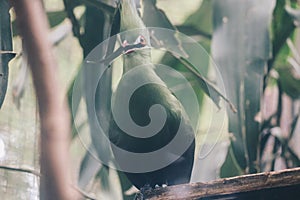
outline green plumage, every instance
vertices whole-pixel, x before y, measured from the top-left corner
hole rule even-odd
[[[136,126],[145,127],[154,123],[166,121],[155,136],[144,138],[151,133],[152,129],[143,129],[143,131],[139,131],[128,133],[116,122],[116,118],[112,119],[110,125],[109,138],[113,144],[112,147],[117,163],[121,169],[131,161],[123,157],[127,154],[117,151],[117,147],[130,152],[139,153],[147,153],[162,149],[172,141],[181,127],[181,143],[189,145],[182,151],[176,148],[166,150],[161,152],[161,155],[151,162],[155,162],[159,163],[164,161],[171,160],[175,157],[178,158],[168,165],[160,169],[156,169],[150,172],[126,173],[127,176],[136,187],[141,188],[146,185],[153,187],[157,184],[159,185],[166,184],[171,185],[189,182],[190,177],[193,164],[195,144],[194,137],[194,132],[187,115],[183,107],[176,97],[170,91],[154,70],[154,66],[151,62],[151,51],[148,47],[125,54],[123,62],[124,75],[120,81],[114,96],[112,104],[113,117],[118,116],[123,116],[118,120],[125,122],[130,118]],[[144,24],[138,15],[134,4],[134,0],[123,0],[121,14],[121,30],[126,31],[139,28],[144,28]],[[139,36],[143,36],[149,44],[149,35],[145,29],[138,29],[137,31],[131,32],[122,35],[122,39],[131,43],[136,40]],[[152,107],[157,106],[158,104],[162,109],[158,111],[151,117],[150,112]],[[143,167],[144,163],[129,163]],[[135,86],[141,83],[146,83],[137,88]],[[128,116],[125,115],[126,109],[129,110]],[[128,94],[130,98],[128,103],[127,101]]]

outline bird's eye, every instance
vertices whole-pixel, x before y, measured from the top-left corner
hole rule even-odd
[[[142,45],[146,45],[146,41],[144,37],[142,36],[140,36],[139,39],[139,43],[144,44]]]
[[[142,44],[145,40],[143,36],[140,36],[140,41]]]

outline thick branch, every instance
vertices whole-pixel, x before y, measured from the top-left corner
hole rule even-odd
[[[223,197],[230,197],[234,196],[236,200],[237,199],[245,199],[240,197],[250,196],[254,198],[255,195],[265,195],[268,197],[264,198],[261,196],[257,199],[271,199],[266,195],[274,194],[278,190],[281,192],[285,192],[284,196],[290,199],[289,197],[299,193],[300,185],[300,168],[296,168],[292,169],[275,172],[270,172],[262,173],[251,175],[246,175],[237,177],[221,179],[219,180],[207,183],[195,183],[173,186],[162,188],[156,189],[152,191],[146,193],[145,197],[149,200],[166,200],[197,199],[220,199]],[[275,195],[280,195],[279,193]],[[263,191],[260,193],[258,192]]]
[[[11,0],[16,12],[17,21],[23,37],[26,49],[28,53],[28,60],[31,67],[33,79],[39,106],[39,110],[41,126],[41,199],[56,199],[60,200],[71,199],[78,199],[78,194],[71,186],[71,174],[69,158],[69,138],[70,134],[69,115],[62,91],[58,82],[57,67],[55,59],[51,50],[52,46],[49,40],[49,31],[47,18],[41,0]]]

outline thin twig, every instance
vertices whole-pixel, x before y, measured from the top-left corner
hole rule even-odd
[[[0,169],[8,170],[13,171],[22,172],[32,174],[39,177],[41,176],[40,172],[33,169],[31,169],[20,167],[8,166],[4,165],[0,165]]]

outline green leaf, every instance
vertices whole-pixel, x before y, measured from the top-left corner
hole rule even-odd
[[[289,66],[286,66],[286,64],[284,68],[284,66],[277,69],[279,76],[279,81],[281,85],[283,91],[292,98],[295,99],[299,99],[300,97],[300,79],[298,74],[298,78],[295,74],[294,70]]]
[[[285,44],[288,37],[290,37],[293,32],[294,32],[295,26],[290,16],[285,8],[285,1],[276,1],[276,5],[273,13],[272,30],[272,40],[273,48],[272,52],[273,56],[269,62],[268,65],[268,70],[269,72],[273,66],[274,68],[274,62],[276,58],[277,60],[277,56],[283,56],[279,54],[282,48]]]
[[[102,138],[108,129],[108,123],[110,119],[110,108],[111,86],[111,69],[107,69],[100,81],[96,71],[100,71],[105,68],[100,64],[97,68],[89,67],[84,67],[81,72],[83,76],[83,88],[85,92],[85,97],[87,109],[89,123],[92,141],[98,155],[100,155],[105,152],[109,152],[110,148],[105,139]],[[87,7],[86,12],[85,33],[83,36],[84,45],[83,48],[85,58],[90,52],[90,51],[108,37],[110,32],[110,28],[107,28],[105,32],[103,32],[103,27],[109,27],[109,24],[111,24],[111,18],[106,18],[103,12],[99,12],[95,7]],[[103,134],[98,132],[98,121],[104,132]],[[95,117],[94,112],[98,115]]]
[[[95,71],[100,71],[105,68],[102,64],[96,67],[98,68],[88,67],[84,67],[79,71],[79,75],[82,75],[82,86],[84,91],[89,124],[92,143],[90,149],[87,153],[81,164],[81,171],[79,183],[81,183],[81,187],[85,187],[87,183],[91,180],[96,173],[106,187],[107,186],[106,190],[110,190],[110,186],[107,182],[109,174],[105,170],[98,174],[97,169],[100,161],[91,159],[91,153],[107,164],[112,155],[109,144],[104,137],[108,130],[108,124],[110,119],[111,79],[112,74],[111,68],[104,72],[104,74],[101,80],[97,77],[99,73]],[[86,18],[84,26],[85,31],[82,37],[82,45],[85,58],[92,50],[109,36],[112,19],[96,8],[91,6],[87,6],[85,14],[85,18]],[[98,122],[103,129],[103,133],[98,132]],[[87,169],[94,169],[90,171]],[[106,27],[105,31],[102,30]]]
[[[166,15],[163,10],[157,8],[156,4],[156,0],[148,0],[143,2],[143,16],[142,18],[144,23],[146,27],[158,27],[167,29],[175,31],[174,32],[174,34],[170,34],[164,37],[163,38],[164,34],[160,34],[158,38],[156,31],[153,31],[150,36],[152,38],[151,45],[156,48],[164,47],[164,44],[168,43],[173,45],[175,49],[174,50],[174,51],[179,52],[184,55],[186,54],[182,48],[180,41],[176,38],[176,34],[175,34],[177,30],[176,28],[170,21]]]
[[[177,29],[181,32],[191,37],[197,41],[209,54],[210,52],[211,45],[212,31],[212,1],[210,0],[203,0],[199,7],[197,11],[190,15],[183,24],[177,26]]]
[[[16,55],[12,52],[12,43],[10,14],[9,13],[10,6],[7,0],[3,0],[1,1],[0,2],[0,107],[2,106],[6,93],[7,89],[8,79],[8,64],[11,59]]]
[[[156,7],[156,0],[148,0],[143,2],[143,17],[142,15],[143,23],[144,21],[146,27],[158,27],[165,28],[173,30],[176,30],[164,12],[164,11]]]
[[[170,66],[177,71],[178,71],[184,75],[186,79],[190,82],[197,96],[199,106],[200,105],[202,105],[204,91],[199,88],[204,88],[202,87],[206,85],[202,83],[204,82],[200,82],[196,81],[198,80],[195,74],[191,73],[180,61],[180,60],[171,54],[169,53],[165,53],[164,57],[160,60],[160,63],[166,65],[166,66]],[[208,62],[209,61],[205,62],[207,60],[202,59],[201,63],[203,63],[202,74],[204,76],[206,76],[208,72]],[[219,99],[218,101],[217,99],[217,105],[218,103]],[[207,88],[206,91],[208,91]]]
[[[242,174],[243,174],[243,170],[241,169],[239,164],[236,159],[234,154],[233,151],[232,147],[230,147],[225,161],[223,165],[222,166],[220,174],[221,177],[229,177],[238,176]]]
[[[47,12],[47,15],[50,28],[52,28],[60,24],[66,19],[67,15],[65,11],[53,11],[51,12]],[[15,20],[12,22],[13,36],[14,37],[19,35],[19,32],[17,28],[16,20]]]
[[[47,16],[48,18],[49,24],[51,28],[54,27],[58,25],[66,19],[67,15],[65,11],[54,11],[52,12],[47,12]]]
[[[210,39],[213,31],[212,24],[213,26],[212,13],[212,1],[210,0],[203,0],[200,6],[197,11],[196,11],[190,16],[186,20],[183,25],[178,26],[178,29],[184,33],[190,35],[198,35],[203,36]],[[192,32],[189,34],[190,30]]]
[[[272,67],[278,72],[279,76],[278,80],[281,87],[284,92],[288,95],[294,99],[300,98],[300,89],[299,85],[300,81],[299,76],[296,75],[300,65],[299,54],[293,44],[293,41],[295,37],[295,25],[299,27],[300,14],[300,10],[293,8],[293,7],[297,6],[293,4],[289,5],[285,5],[285,2],[278,1],[275,9],[273,27],[275,36],[274,37],[274,53],[276,50],[276,58]],[[279,42],[281,45],[277,47]],[[290,39],[286,38],[290,37]]]
[[[264,0],[266,1],[252,0],[243,1],[235,0],[213,0],[214,30],[212,44],[212,55],[223,77],[228,96],[233,104],[237,106],[238,114],[228,112],[229,122],[229,132],[233,133],[234,137],[232,144],[233,152],[240,167],[247,173],[254,173],[258,171],[257,162],[257,153],[259,133],[260,131],[258,122],[255,121],[255,117],[258,113],[260,109],[260,103],[262,95],[264,73],[272,52],[270,38],[270,27],[273,9],[275,5],[275,0]]]
[[[103,166],[102,165],[94,156],[97,155],[97,154],[93,145],[90,145],[84,157],[81,162],[79,174],[78,183],[79,188],[83,189],[84,190],[90,182],[90,181],[94,179],[95,177],[99,172]]]

